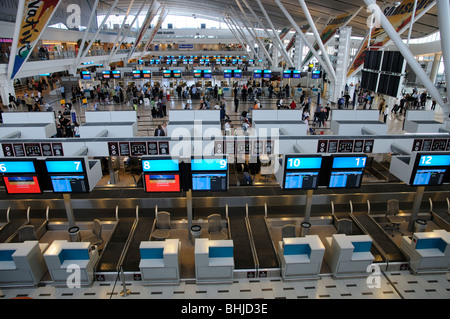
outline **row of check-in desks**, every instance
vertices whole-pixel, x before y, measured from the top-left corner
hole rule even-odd
[[[260,274],[269,275],[280,271],[280,261],[277,255],[275,239],[271,233],[271,224],[273,219],[280,223],[279,219],[285,219],[285,223],[296,223],[302,220],[302,209],[297,206],[248,206],[228,207],[227,229],[234,245],[234,269],[242,275],[253,276]],[[98,262],[95,268],[98,280],[102,280],[109,274],[116,276],[119,264],[125,272],[134,273],[139,272],[140,253],[139,248],[141,242],[149,240],[154,224],[155,213],[153,209],[139,209],[139,219],[136,219],[136,210],[128,208],[120,209],[118,216],[115,209],[91,209],[73,210],[77,222],[89,224],[95,217],[109,224],[107,239],[101,248]],[[371,246],[371,253],[375,258],[375,262],[406,262],[407,258],[400,249],[379,226],[376,219],[364,212],[364,204],[354,205],[354,214],[350,214],[346,204],[337,204],[335,214],[341,218],[352,218],[353,222],[352,235],[369,234],[376,244]],[[17,230],[24,224],[31,224],[40,230],[39,238],[45,237],[41,230],[52,229],[53,225],[60,225],[58,229],[62,229],[60,238],[67,239],[67,233],[61,225],[67,223],[65,210],[37,210],[30,208],[29,212],[21,210],[14,210],[9,212],[10,219],[7,224],[4,211],[0,216],[0,236],[1,242],[18,242]],[[270,196],[277,193],[277,189],[267,188],[238,188],[232,190],[232,194],[253,196],[262,195]],[[219,213],[225,220],[225,209],[221,207],[193,207],[193,221],[205,219],[210,213]],[[314,218],[330,217],[330,205],[315,205],[312,210],[312,230],[315,226]],[[179,225],[179,221],[186,218],[186,208],[161,208],[171,213],[173,223]],[[434,201],[433,206],[433,215],[444,215],[444,223],[448,207],[444,201]],[[391,185],[384,185],[382,189],[393,188],[402,191],[402,187]],[[383,209],[380,204],[374,204],[372,212]],[[189,278],[193,275],[193,271],[185,271],[185,278]],[[183,228],[188,231],[186,224],[181,224]],[[268,212],[268,218],[265,218],[266,208]],[[333,225],[332,217],[328,222]],[[90,197],[99,198],[98,194]],[[378,187],[371,186],[373,191]],[[430,214],[426,218],[434,218]],[[444,228],[449,224],[443,223]],[[326,193],[330,190],[322,190]],[[207,194],[196,194],[200,196]]]

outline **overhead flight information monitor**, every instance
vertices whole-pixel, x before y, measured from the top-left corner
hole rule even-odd
[[[339,156],[332,156],[332,165],[330,171],[330,176],[328,186],[328,188],[359,188],[361,185],[364,172],[367,162],[367,155],[356,155],[345,156],[341,155]]]
[[[34,194],[42,192],[41,188],[39,184],[38,175],[36,172],[35,163],[34,161],[24,160],[25,161],[15,160],[8,161],[3,159],[0,163],[0,172],[3,176],[3,180],[5,184],[6,192],[9,194]]]
[[[447,172],[450,165],[450,154],[433,154],[435,153],[427,154],[419,153],[416,157],[410,182],[410,185],[417,186],[438,186],[444,183]]]
[[[144,185],[146,192],[181,192],[180,173],[180,165],[178,159],[166,158],[145,158],[145,156],[142,160],[142,166],[144,174]]]
[[[63,159],[46,159],[45,162],[46,169],[51,181],[53,192],[58,193],[85,193],[89,192],[89,187],[84,158],[65,158]]]
[[[224,191],[228,190],[228,164],[227,157],[212,157],[210,158],[191,158],[191,164],[192,190],[197,191]]]
[[[285,159],[284,177],[283,188],[286,189],[296,189],[309,190],[316,189],[319,185],[319,175],[322,164],[322,157],[313,155],[311,156],[287,155]]]

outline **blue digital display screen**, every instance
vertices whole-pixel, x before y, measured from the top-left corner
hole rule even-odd
[[[143,171],[146,172],[168,172],[179,171],[179,164],[178,160],[168,159],[163,159],[147,160],[143,159],[142,162]]]
[[[216,158],[214,159],[192,159],[191,164],[191,170],[194,171],[218,171],[227,170],[227,159],[223,158]]]
[[[321,71],[312,71],[312,79],[319,79],[321,76]]]
[[[263,74],[264,72],[264,78],[271,78],[271,70],[264,70]]]
[[[418,166],[449,166],[450,164],[450,155],[421,155],[419,161]]]
[[[232,76],[232,70],[224,70],[224,78],[231,78]]]
[[[237,78],[241,78],[242,76],[242,71],[240,70],[234,70],[233,73],[234,77]]]
[[[284,187],[286,189],[316,189],[318,185],[319,172],[315,171],[310,172],[290,172],[286,173]]]
[[[0,162],[0,173],[33,173],[35,172],[35,168],[34,163],[33,161],[4,161]]]
[[[52,186],[54,192],[69,193],[81,193],[88,192],[86,185],[86,181],[84,176],[80,175],[74,176],[51,176]]]
[[[284,70],[283,73],[283,78],[291,78],[291,70]]]
[[[65,161],[45,161],[48,173],[83,173],[84,171],[82,163],[82,160],[69,160]]]
[[[192,174],[192,189],[195,191],[223,191],[227,190],[227,174]]]
[[[362,176],[363,172],[361,171],[333,171],[335,172],[331,172],[331,174],[328,187],[331,188],[355,188],[360,187],[362,179]]]
[[[322,157],[288,157],[286,160],[286,170],[299,169],[321,169]]]
[[[416,186],[439,185],[443,184],[443,180],[446,170],[447,169],[425,169],[423,170],[417,170],[412,184]]]
[[[292,73],[292,77],[295,78],[301,78],[301,72],[298,70],[293,70]]]
[[[261,78],[262,76],[262,70],[255,70],[252,72],[254,72],[253,74],[254,78]]]
[[[206,78],[210,78],[212,77],[212,73],[211,70],[203,70],[203,77]]]
[[[332,168],[335,169],[345,169],[350,168],[348,169],[359,168],[365,168],[367,160],[367,157],[361,156],[356,156],[354,157],[334,157],[333,160]]]

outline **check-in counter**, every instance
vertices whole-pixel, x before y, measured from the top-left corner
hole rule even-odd
[[[68,284],[87,286],[85,285],[91,285],[94,278],[94,268],[99,259],[98,250],[96,249],[91,249],[91,244],[88,242],[69,242],[65,240],[55,240],[47,250],[44,255],[48,270],[55,285],[69,286]],[[72,276],[78,270],[80,283],[72,282]]]
[[[440,128],[444,127],[443,123],[435,120],[434,117],[435,116],[434,111],[418,110],[407,110],[405,116],[404,125],[403,130],[409,133],[439,133]]]
[[[0,125],[0,137],[4,137],[15,133],[20,132],[20,138],[25,139],[43,139],[50,138],[55,135],[57,132],[54,112],[8,112],[2,114],[3,124]]]
[[[388,125],[379,120],[379,110],[332,110],[332,119],[330,123],[330,130],[335,135],[357,136],[362,135],[362,129],[364,128],[378,135],[383,135],[388,133]]]
[[[88,138],[104,136],[106,131],[106,136],[111,137],[132,137],[137,136],[138,127],[137,124],[137,111],[93,111],[85,113],[86,122],[80,126],[80,138]]]
[[[308,127],[302,120],[302,110],[280,110],[258,109],[253,110],[251,115],[254,128],[259,135],[271,135],[272,131],[270,130],[279,130],[280,135],[301,136],[307,135]],[[261,133],[265,132],[265,134]]]
[[[179,239],[167,239],[163,241],[142,241],[139,248],[141,259],[139,265],[142,277],[142,281],[144,284],[149,283],[178,283],[180,280],[180,247],[181,243]]]
[[[195,241],[195,261],[196,279],[198,282],[207,281],[217,282],[224,281],[233,281],[234,261],[234,248],[232,240],[210,240],[206,238],[197,238]]]
[[[47,267],[44,259],[43,252],[48,245],[49,244],[41,244],[37,241],[26,241],[22,243],[0,243],[0,286],[36,286],[47,271]]]
[[[370,236],[366,235],[356,235],[334,234],[330,237],[327,237],[324,244],[325,246],[325,260],[329,267],[334,277],[341,277],[364,276],[368,275],[367,269],[372,264],[374,257],[370,251],[372,244],[372,240]]]
[[[167,128],[168,136],[217,136],[221,136],[220,110],[170,110],[170,120],[168,123]]]
[[[281,275],[284,280],[295,279],[304,279],[309,278],[313,279],[318,278],[325,251],[325,247],[317,235],[306,235],[305,237],[285,238],[279,242],[278,254],[281,262]]]
[[[403,236],[401,246],[402,251],[409,257],[410,267],[413,273],[420,273],[427,272],[425,273],[448,271],[450,270],[450,233],[444,230],[435,230],[431,232],[426,232],[414,233],[410,239],[408,236]]]

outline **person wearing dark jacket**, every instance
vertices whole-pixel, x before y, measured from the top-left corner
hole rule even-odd
[[[156,129],[155,130],[154,136],[165,136],[164,130],[163,130],[161,125],[158,125],[158,128]]]

